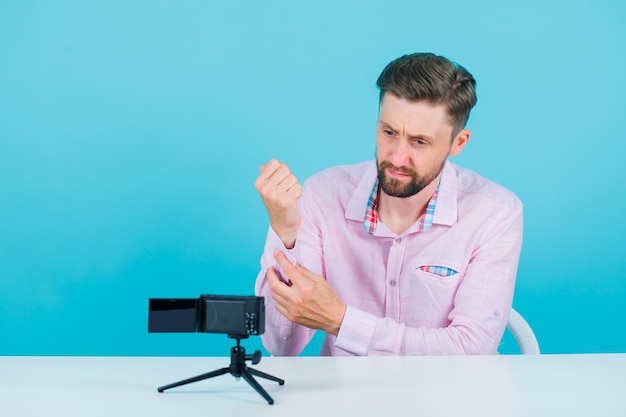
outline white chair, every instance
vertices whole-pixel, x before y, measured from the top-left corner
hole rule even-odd
[[[516,310],[512,309],[508,318],[507,327],[517,342],[523,355],[535,355],[540,354],[540,350],[538,342],[532,329],[528,323]]]

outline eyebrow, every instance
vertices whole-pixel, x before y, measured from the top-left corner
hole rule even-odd
[[[424,139],[432,142],[436,139],[428,135],[419,133],[420,134],[409,134],[409,138],[414,139]],[[397,129],[392,126],[387,122],[378,120],[380,121],[378,123],[381,127],[386,128],[395,132],[398,132],[398,129]]]

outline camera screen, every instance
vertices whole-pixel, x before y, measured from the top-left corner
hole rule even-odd
[[[242,334],[246,334],[246,329],[244,319],[246,311],[246,302],[242,300],[232,300],[204,299],[205,315],[204,332]]]
[[[150,299],[149,314],[149,332],[195,332],[198,320],[197,299]]]

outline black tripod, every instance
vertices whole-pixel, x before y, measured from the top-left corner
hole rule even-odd
[[[180,386],[229,373],[237,378],[242,377],[262,396],[267,400],[268,404],[274,404],[273,400],[261,385],[254,379],[253,375],[274,381],[279,383],[279,385],[284,385],[284,380],[246,366],[245,361],[249,360],[253,364],[259,363],[261,359],[261,351],[255,351],[253,355],[245,355],[245,348],[240,346],[240,339],[249,337],[238,335],[229,335],[229,337],[236,339],[236,346],[231,349],[231,362],[229,367],[222,368],[203,374],[157,388],[160,393],[167,389]]]

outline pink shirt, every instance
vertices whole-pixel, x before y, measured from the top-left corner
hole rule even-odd
[[[387,355],[494,354],[503,334],[511,307],[522,238],[522,204],[513,193],[473,172],[447,161],[443,171],[431,227],[421,232],[419,221],[400,235],[395,234],[380,222],[371,235],[364,228],[365,214],[377,173],[375,162],[369,161],[354,165],[330,168],[315,175],[305,182],[303,195],[299,201],[302,223],[294,248],[287,251],[273,230],[269,230],[256,283],[256,293],[266,298],[266,329],[261,341],[272,355],[298,355],[316,331],[289,321],[276,310],[265,277],[266,268],[278,265],[271,254],[278,247],[310,270],[325,277],[348,307],[337,337],[326,334],[321,355]],[[449,277],[431,272],[442,268],[457,271]]]

